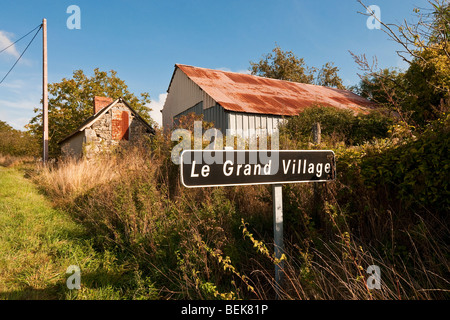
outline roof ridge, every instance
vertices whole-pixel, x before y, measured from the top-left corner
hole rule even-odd
[[[203,67],[199,67],[190,65],[182,64],[176,64],[176,66],[182,66],[194,68],[201,69],[209,70],[214,71],[228,73],[233,73],[243,75],[255,76],[260,77],[260,76],[244,73],[239,72],[235,71],[231,71],[216,69],[209,68]]]

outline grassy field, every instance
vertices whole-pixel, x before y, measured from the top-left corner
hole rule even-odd
[[[119,259],[115,252],[96,249],[92,238],[80,224],[76,224],[65,212],[53,208],[48,200],[41,195],[34,184],[23,177],[21,172],[13,168],[0,167],[0,299],[122,299],[157,298],[157,294],[147,279],[143,279],[131,259]],[[70,275],[65,272],[70,265],[77,265],[81,270],[81,290],[68,290],[66,283],[67,279]]]

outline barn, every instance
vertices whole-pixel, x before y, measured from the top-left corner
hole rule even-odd
[[[167,92],[167,97],[162,112],[164,128],[171,128],[178,117],[191,113],[202,114],[205,121],[211,122],[225,134],[227,129],[232,133],[241,132],[250,132],[255,129],[266,130],[270,135],[286,117],[297,115],[307,108],[315,105],[324,106],[329,106],[341,109],[351,110],[355,113],[367,113],[373,106],[372,102],[349,91],[315,85],[272,79],[253,75],[203,68],[180,64],[176,64]]]
[[[62,156],[79,157],[86,156],[88,158],[100,152],[107,151],[123,142],[138,142],[143,135],[155,134],[154,129],[134,110],[130,106],[126,101],[120,98],[114,100],[108,97],[101,97],[95,96],[93,103],[93,115],[87,119],[73,132],[62,140],[58,142],[61,147]]]

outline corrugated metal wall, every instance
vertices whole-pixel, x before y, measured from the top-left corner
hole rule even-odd
[[[267,130],[267,134],[270,135],[275,131],[284,120],[281,116],[274,115],[256,114],[244,113],[228,112],[228,118],[229,116],[228,125],[229,129],[239,133],[242,129],[244,137],[248,137],[255,134],[258,130]]]
[[[229,126],[228,121],[228,113],[224,108],[219,105],[216,104],[215,106],[211,107],[208,109],[204,109],[203,112],[205,121],[212,122],[214,123],[215,128],[220,129],[225,135],[226,131],[226,130]]]
[[[271,135],[273,132],[284,120],[281,116],[257,114],[241,113],[231,112],[216,104],[215,106],[208,109],[203,109],[203,102],[199,102],[198,104],[176,115],[173,119],[176,119],[183,115],[186,115],[190,113],[203,114],[203,120],[214,123],[215,128],[220,129],[223,135],[227,134],[226,130],[229,129],[231,134],[238,134],[246,138],[256,134],[257,130],[266,130],[267,135]]]
[[[216,105],[207,109],[203,108],[204,103],[202,101],[194,106],[178,114],[174,118],[174,120],[181,116],[186,115],[190,113],[202,114],[204,121],[210,122],[214,122],[214,127],[221,130],[225,134],[228,127],[228,115],[227,111],[220,106],[216,104]]]

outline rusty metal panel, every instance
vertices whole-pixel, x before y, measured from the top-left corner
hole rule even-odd
[[[339,109],[350,110],[356,113],[367,113],[375,104],[349,91],[315,85],[272,79],[251,75],[189,66],[178,64],[175,72],[180,70],[216,102],[228,111],[285,116],[297,115],[306,108],[316,105],[334,107]],[[172,83],[168,90],[173,90]],[[211,106],[204,105],[205,110]]]
[[[129,115],[127,111],[115,110],[113,110],[112,117],[112,139],[115,140],[129,140]]]

